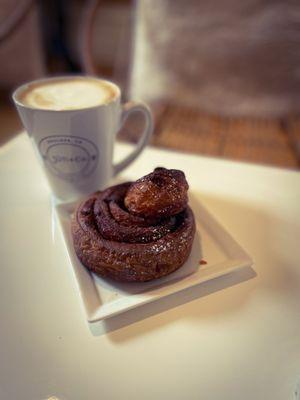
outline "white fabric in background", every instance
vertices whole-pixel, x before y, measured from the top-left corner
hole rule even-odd
[[[300,3],[294,1],[240,0],[138,0],[136,14],[136,39],[131,82],[131,97],[142,98],[146,101],[170,100],[176,103],[199,108],[209,112],[228,115],[252,115],[265,117],[282,116],[299,110],[300,106]]]

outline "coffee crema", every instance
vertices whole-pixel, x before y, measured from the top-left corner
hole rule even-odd
[[[33,108],[58,111],[69,110],[83,109],[100,105],[108,104],[118,96],[118,89],[112,84],[104,80],[89,78],[75,78],[46,80],[43,82],[36,82],[29,85],[19,96],[19,101],[25,105]]]

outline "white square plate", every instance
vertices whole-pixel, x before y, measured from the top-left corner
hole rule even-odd
[[[191,254],[188,260],[180,269],[169,275],[160,279],[144,283],[120,283],[101,278],[90,272],[84,267],[78,259],[73,247],[70,224],[70,218],[77,204],[71,203],[56,205],[57,215],[61,225],[72,267],[73,268],[88,321],[92,322],[101,320],[141,305],[212,279],[252,265],[252,259],[201,204],[197,196],[192,194],[190,198],[190,204],[195,214],[197,230],[194,241]],[[199,263],[203,259],[207,261],[205,265]]]

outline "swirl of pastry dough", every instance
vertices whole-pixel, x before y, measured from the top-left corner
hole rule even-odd
[[[169,188],[175,186],[173,179],[181,184],[180,195],[176,196],[177,201],[174,206],[169,202],[170,196],[165,200],[159,209],[157,201],[148,201],[150,212],[145,216],[145,202],[143,202],[143,212],[138,215],[127,208],[124,199],[128,198],[136,188],[131,182],[121,184],[93,194],[78,207],[72,218],[72,231],[74,246],[78,257],[88,269],[102,276],[111,278],[121,281],[146,281],[164,276],[178,269],[185,261],[190,253],[195,231],[195,225],[193,213],[187,203],[186,189],[187,185],[180,174],[172,172],[167,176],[166,171],[158,171],[168,183]],[[152,185],[153,178],[147,180],[147,184]],[[136,204],[137,197],[133,195],[135,201],[130,204]],[[154,208],[159,211],[154,215]],[[171,197],[174,198],[174,189]]]

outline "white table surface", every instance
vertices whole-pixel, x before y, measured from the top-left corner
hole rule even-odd
[[[134,164],[126,170],[122,178],[133,179],[142,176],[158,165],[183,169],[186,173],[192,191],[200,193],[204,204],[254,258],[257,277],[248,280],[228,276],[115,317],[107,321],[89,325],[85,319],[75,281],[68,259],[61,232],[52,215],[49,189],[27,138],[23,133],[0,149],[0,173],[1,195],[0,220],[1,225],[0,334],[0,400],[39,400],[54,396],[64,400],[124,399],[221,400],[293,400],[300,375],[300,174],[296,172],[169,152],[148,148]],[[117,149],[119,156],[129,148],[120,144]]]

